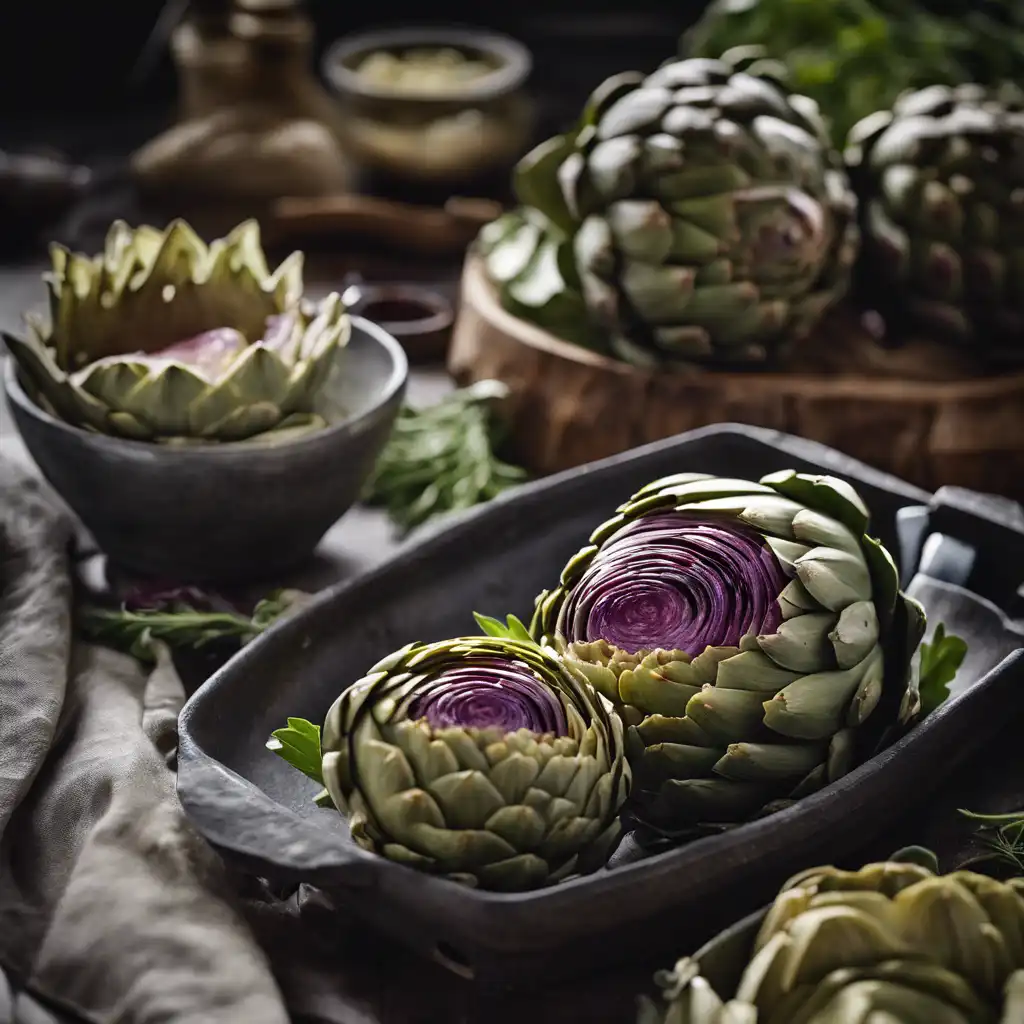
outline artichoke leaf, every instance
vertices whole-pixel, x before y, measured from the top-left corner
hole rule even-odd
[[[561,135],[552,138],[538,145],[519,161],[514,171],[513,186],[517,198],[524,207],[538,210],[561,230],[567,233],[572,232],[574,220],[564,199],[559,184],[557,174],[559,168],[573,151],[575,141],[571,135]]]
[[[846,670],[816,672],[801,677],[784,687],[770,700],[764,702],[764,723],[775,732],[794,739],[817,740],[827,739],[842,727],[845,714],[864,677],[869,673],[880,670],[882,659],[881,648],[875,648],[862,662]]]

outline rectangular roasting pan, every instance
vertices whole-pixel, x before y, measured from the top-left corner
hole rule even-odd
[[[234,864],[277,883],[308,882],[324,890],[336,905],[456,972],[491,986],[532,984],[627,962],[633,950],[675,957],[766,901],[790,874],[816,863],[850,863],[859,849],[881,838],[1024,706],[1024,624],[1011,618],[1024,572],[1024,534],[1019,506],[948,487],[934,496],[813,442],[759,428],[725,424],[706,427],[527,485],[414,540],[380,566],[319,594],[312,605],[247,646],[198,690],[181,713],[177,788],[185,810],[206,839]],[[971,645],[950,700],[901,741],[839,781],[783,812],[645,859],[627,837],[609,869],[538,892],[509,895],[474,890],[405,868],[356,848],[341,817],[311,804],[318,787],[264,748],[267,737],[291,715],[320,722],[337,695],[386,654],[412,640],[430,641],[477,632],[471,612],[529,617],[535,595],[557,578],[564,563],[618,504],[651,479],[686,470],[753,479],[783,468],[840,475],[855,484],[872,511],[872,529],[900,559],[904,586],[926,606],[931,624],[942,621]]]

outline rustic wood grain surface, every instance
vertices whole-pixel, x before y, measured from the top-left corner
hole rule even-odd
[[[555,472],[714,422],[732,421],[775,429],[821,442],[931,491],[946,483],[1024,500],[1024,372],[982,375],[953,347],[915,338],[892,348],[876,344],[853,307],[840,308],[790,354],[783,367],[774,373],[684,371],[661,375],[639,371],[622,362],[562,341],[543,329],[513,317],[502,308],[479,259],[469,259],[463,276],[462,307],[449,352],[449,368],[460,383],[494,377],[510,385],[511,453],[524,466],[537,474]]]

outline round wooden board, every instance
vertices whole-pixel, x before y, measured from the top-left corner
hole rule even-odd
[[[448,355],[448,369],[460,385],[494,377],[511,387],[512,456],[538,476],[564,469],[714,422],[737,422],[772,428],[818,441],[930,490],[947,483],[1024,499],[1024,372],[979,378],[959,375],[957,357],[944,347],[920,343],[895,351],[882,349],[851,316],[831,318],[806,345],[816,363],[814,373],[691,371],[651,374],[569,343],[504,311],[478,257],[471,253],[463,270],[460,310]]]

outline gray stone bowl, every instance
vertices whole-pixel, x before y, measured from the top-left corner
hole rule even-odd
[[[306,437],[276,444],[240,443],[174,448],[91,433],[63,422],[40,408],[24,391],[12,359],[7,360],[4,383],[12,414],[27,448],[48,481],[81,520],[114,565],[130,574],[164,581],[204,584],[237,584],[275,578],[309,558],[325,533],[354,503],[390,433],[406,390],[408,363],[401,345],[377,325],[354,316],[352,335],[321,394],[319,410],[331,425]]]

